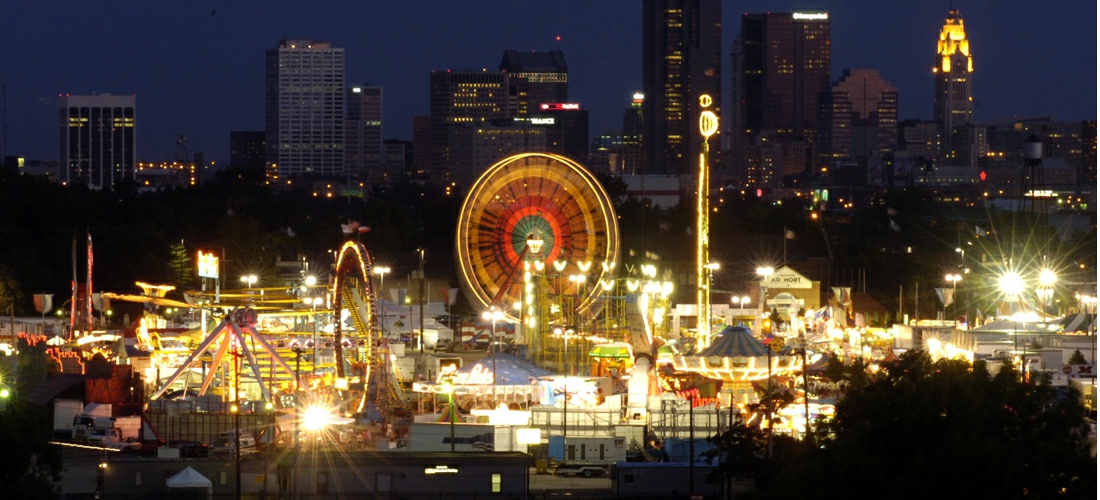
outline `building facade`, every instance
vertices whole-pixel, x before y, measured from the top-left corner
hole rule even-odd
[[[562,51],[556,50],[545,52],[521,52],[507,49],[504,54],[499,69],[507,77],[508,97],[515,116],[524,116],[540,110],[542,104],[553,103],[563,103],[568,101],[568,68]]]
[[[846,69],[842,76],[832,87],[823,103],[820,146],[819,150],[823,164],[832,164],[838,161],[863,159],[874,156],[887,157],[897,147],[898,89],[885,80],[877,70],[867,69]]]
[[[733,87],[741,106],[733,115],[740,137],[730,140],[734,157],[780,158],[761,149],[776,150],[776,143],[799,143],[794,149],[807,151],[804,156],[780,155],[794,164],[777,164],[770,168],[748,162],[737,169],[749,185],[765,178],[761,173],[774,172],[792,172],[796,177],[772,178],[790,186],[801,175],[814,171],[815,151],[818,147],[820,116],[823,99],[830,87],[831,59],[831,24],[828,12],[817,11],[787,13],[744,14],[741,20],[740,47],[731,55],[740,59],[733,64],[740,72]]]
[[[266,131],[230,131],[230,166],[239,169],[258,174],[261,178],[264,170],[266,151]]]
[[[963,127],[973,122],[973,106],[972,75],[974,68],[969,42],[964,29],[963,19],[959,10],[951,9],[938,37],[936,63],[933,68],[935,87],[933,118],[942,127],[944,143],[944,153],[950,160],[960,156],[960,145],[965,143],[968,133]]]
[[[643,5],[643,113],[643,169],[645,174],[694,176],[703,139],[698,130],[699,116],[701,112],[700,97],[708,94],[713,101],[708,109],[721,116],[721,0],[644,0]],[[718,148],[716,143],[711,149],[711,164]]]
[[[116,183],[126,180],[134,181],[136,173],[136,95],[122,96],[100,94],[83,96],[63,95],[60,99],[60,142],[61,182],[70,185],[83,184],[92,189],[110,188]]]
[[[276,181],[281,178],[304,175],[345,176],[345,49],[333,47],[328,41],[300,40],[282,40],[278,47],[266,51],[266,156],[268,181]]]
[[[379,182],[385,179],[383,168],[385,163],[383,141],[383,87],[364,84],[365,85],[349,87],[347,95],[347,113],[345,121],[345,165],[351,178],[366,182]]]
[[[453,131],[459,127],[481,125],[493,120],[509,116],[509,103],[506,74],[499,72],[477,71],[458,71],[447,70],[431,72],[429,117],[430,139],[430,156],[427,179],[434,182],[447,182],[453,179],[453,172],[468,170],[472,166],[455,164],[459,158],[453,154],[455,145],[452,141],[457,137]]]

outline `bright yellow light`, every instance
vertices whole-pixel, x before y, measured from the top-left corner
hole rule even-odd
[[[323,406],[309,406],[303,412],[301,418],[301,426],[308,432],[317,432],[323,430],[334,423],[334,417],[331,409]]]
[[[1023,278],[1019,274],[1014,271],[1009,271],[1002,275],[998,282],[998,288],[1005,294],[1009,296],[1016,296],[1024,291],[1025,285]]]
[[[1056,282],[1057,278],[1056,274],[1052,270],[1048,269],[1042,269],[1039,276],[1039,281],[1042,286],[1047,287],[1052,285]]]

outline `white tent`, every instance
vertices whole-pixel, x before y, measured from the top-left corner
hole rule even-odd
[[[190,467],[188,467],[180,472],[170,477],[166,480],[166,484],[170,490],[197,490],[201,489],[205,490],[207,499],[212,498],[212,481]]]

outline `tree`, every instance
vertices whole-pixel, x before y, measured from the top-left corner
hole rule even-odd
[[[1089,364],[1085,358],[1079,349],[1076,349],[1072,354],[1069,359],[1067,364],[1072,365],[1080,365]]]
[[[21,291],[21,285],[4,265],[0,264],[0,314],[7,314],[11,313],[22,314],[23,295]]]
[[[171,281],[176,285],[178,290],[189,290],[194,280],[194,273],[192,267],[192,260],[182,238],[179,243],[171,246],[168,262]]]
[[[932,361],[923,352],[910,352],[896,362],[884,365],[883,372],[863,387],[852,388],[837,405],[835,418],[817,432],[819,446],[792,463],[761,491],[766,498],[854,498],[872,496],[879,498],[1049,498],[1096,498],[1096,463],[1089,453],[1085,412],[1076,391],[1059,392],[1046,381],[1024,383],[1010,366],[1004,365],[992,376],[983,360],[972,364],[955,360]]]
[[[5,410],[0,411],[0,442],[4,443],[4,452],[0,454],[0,481],[6,498],[37,499],[56,498],[56,482],[60,480],[62,462],[59,448],[48,443],[51,430],[49,411],[44,407],[23,402],[14,397]]]

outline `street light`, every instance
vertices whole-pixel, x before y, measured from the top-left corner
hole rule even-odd
[[[445,391],[448,395],[449,399],[448,412],[448,416],[450,431],[450,450],[453,454],[455,450],[455,421],[457,417],[457,413],[454,404],[454,385],[452,379],[449,378],[444,381],[443,386]]]
[[[1015,271],[1009,270],[998,279],[998,288],[1006,298],[1011,298],[1013,302],[1017,301],[1019,296],[1025,290],[1025,284],[1023,278]],[[1017,325],[1017,318],[1013,314],[1013,334],[1014,348],[1013,357],[1019,349]],[[1023,370],[1023,365],[1021,365],[1021,377]],[[1026,362],[1026,358],[1023,362]]]
[[[585,274],[574,274],[569,276],[568,275],[568,280],[575,285],[577,293],[576,303],[574,305],[574,327],[575,333],[580,334],[582,330],[581,326],[580,311],[584,285],[586,284],[587,278]],[[574,367],[572,363],[570,366],[570,375],[574,374]]]
[[[387,266],[375,266],[372,272],[379,277],[379,284],[378,291],[384,296],[385,291],[384,288],[384,276],[391,272],[391,268]],[[382,336],[386,337],[385,305],[380,299],[379,303],[381,310],[381,324]]]
[[[955,296],[957,288],[958,281],[962,280],[962,275],[949,273],[945,275],[945,281],[952,283],[952,295],[953,317],[953,324],[957,325],[957,297]],[[943,309],[946,310],[946,301]]]
[[[762,280],[760,286],[761,290],[760,305],[762,315],[766,312],[767,290],[767,283],[770,276],[774,274],[774,268],[770,267],[758,267],[756,270],[756,274],[762,276]]]
[[[240,278],[241,283],[247,284],[248,289],[251,289],[253,284],[257,283],[258,279],[257,275],[248,275],[242,276]]]
[[[496,354],[498,351],[496,344],[496,333],[495,326],[497,321],[502,320],[504,316],[503,312],[499,310],[494,305],[490,310],[483,312],[482,317],[485,320],[491,321],[491,334],[490,332],[491,344],[490,349],[492,360],[493,379],[492,386],[492,390],[494,409],[497,402],[496,391],[497,380],[496,361]]]
[[[1057,280],[1057,274],[1052,270],[1044,268],[1039,273],[1039,286],[1037,290],[1037,294],[1040,301],[1040,311],[1045,314],[1046,307],[1049,305],[1053,295],[1053,286]]]
[[[711,315],[710,307],[712,303],[711,299],[713,282],[713,276],[714,272],[720,269],[720,264],[716,262],[709,262],[704,266],[707,271],[706,294],[706,306],[707,310],[703,311],[698,311],[697,323],[701,322],[702,328],[698,330],[705,335],[703,348],[710,345],[712,333],[710,321]]]
[[[318,361],[317,351],[318,347],[318,335],[319,331],[318,324],[318,318],[316,310],[317,305],[322,304],[324,300],[322,297],[308,297],[302,301],[306,304],[311,306],[312,310],[312,316],[314,329],[313,336],[313,373],[316,374],[316,372]]]

